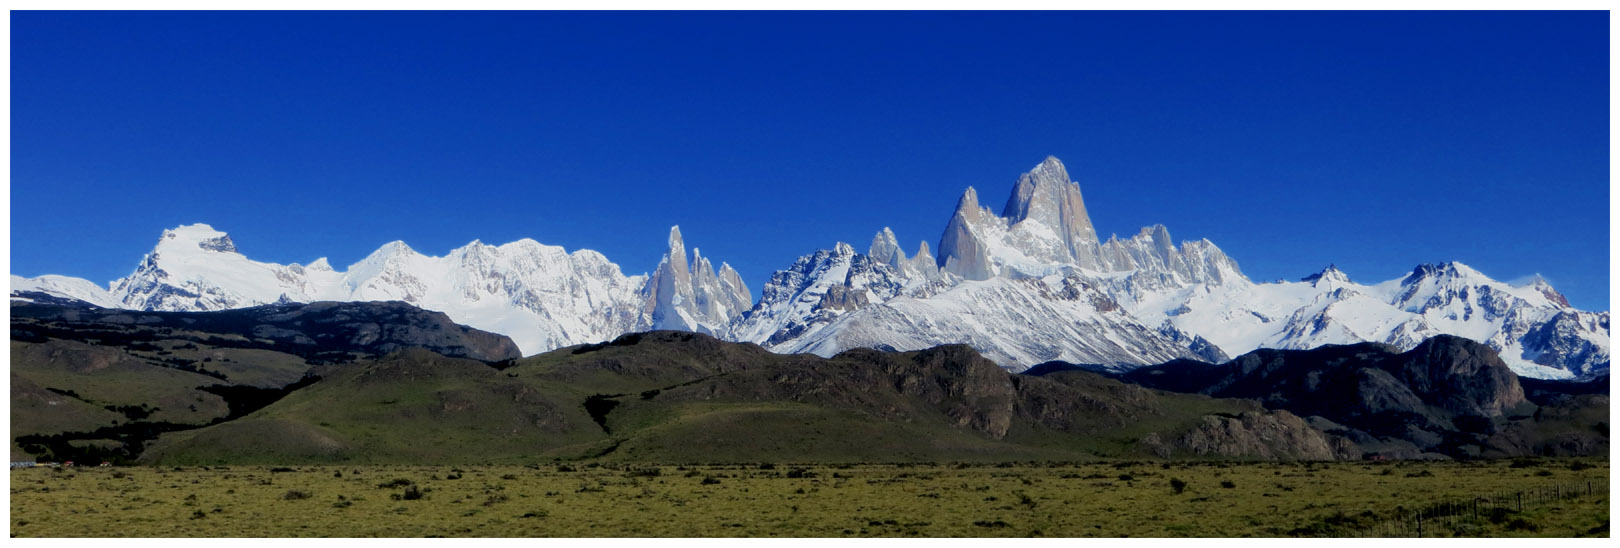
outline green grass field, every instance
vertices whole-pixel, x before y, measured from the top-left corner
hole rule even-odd
[[[1609,536],[1608,462],[1599,460],[1523,460],[1462,463],[1207,463],[1161,462],[880,465],[820,465],[662,466],[611,463],[514,466],[354,466],[23,469],[11,471],[11,535],[18,537],[437,537],[831,537],[864,536],[987,537],[1203,537],[1377,535],[1381,524],[1416,508],[1496,493],[1592,483],[1595,494],[1533,499],[1524,506],[1429,522],[1424,536]]]

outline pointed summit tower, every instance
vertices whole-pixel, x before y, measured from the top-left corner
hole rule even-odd
[[[959,200],[957,207],[940,240],[940,254],[936,262],[941,269],[970,280],[985,280],[995,275],[996,271],[990,261],[988,240],[1005,231],[1005,222],[988,209],[980,206],[976,190],[970,186]]]
[[[1101,246],[1084,204],[1078,184],[1070,180],[1065,167],[1056,157],[1048,157],[1028,172],[1020,176],[1000,216],[980,205],[977,193],[971,188],[963,195],[940,241],[938,264],[944,271],[971,280],[981,280],[996,276],[1009,269],[1032,275],[1044,275],[1061,265],[1072,265],[1093,270],[1108,270],[1100,258]]]
[[[1096,257],[1099,244],[1098,237],[1087,213],[1078,183],[1071,181],[1064,165],[1055,157],[1049,156],[1041,163],[1020,177],[1002,213],[1010,226],[1028,222],[1037,223],[1057,233],[1070,257],[1081,267],[1094,268],[1099,264]]]
[[[695,249],[689,265],[683,238],[678,226],[673,226],[669,236],[669,248],[648,283],[645,308],[649,315],[652,329],[672,329],[714,334],[732,318],[746,310],[751,302],[751,295],[733,268],[725,263],[718,273],[710,261]]]

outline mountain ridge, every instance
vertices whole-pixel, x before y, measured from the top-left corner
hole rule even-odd
[[[625,276],[613,262],[591,250],[567,251],[526,239],[494,247],[475,241],[438,258],[421,255],[402,242],[391,242],[340,273],[321,258],[307,265],[258,263],[244,257],[226,234],[200,224],[168,230],[132,274],[102,291],[94,283],[67,277],[12,278],[13,291],[39,291],[103,306],[153,310],[213,310],[272,303],[324,300],[399,300],[448,313],[456,322],[513,336],[526,355],[574,344],[606,341],[624,333],[666,328],[696,331],[788,352],[814,352],[827,356],[855,347],[915,350],[948,343],[969,343],[1011,370],[1053,360],[1104,363],[1123,369],[1180,358],[1217,362],[1259,348],[1308,348],[1368,340],[1409,348],[1438,333],[1466,336],[1495,348],[1518,374],[1546,378],[1587,379],[1608,373],[1608,312],[1577,311],[1543,279],[1517,285],[1498,282],[1458,262],[1420,265],[1401,278],[1364,286],[1333,266],[1297,282],[1254,283],[1218,246],[1204,238],[1176,243],[1164,225],[1148,226],[1129,238],[1098,239],[1079,188],[1059,159],[1048,157],[1017,180],[1000,214],[983,203],[973,186],[964,191],[934,250],[924,241],[909,258],[890,229],[879,230],[864,254],[844,242],[800,257],[791,268],[773,273],[756,301],[736,271],[723,262],[718,269],[694,247],[689,257],[678,227],[672,228],[667,252],[651,274]]]

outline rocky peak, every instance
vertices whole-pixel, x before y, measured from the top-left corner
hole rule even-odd
[[[1095,230],[1087,213],[1078,183],[1071,181],[1063,165],[1057,158],[1049,156],[1040,164],[1020,177],[1002,213],[1010,225],[1031,221],[1042,225],[1058,234],[1072,259],[1081,265],[1094,264],[1094,249],[1098,242]]]
[[[1321,287],[1325,284],[1343,284],[1351,282],[1349,277],[1335,266],[1331,264],[1323,270],[1317,273],[1301,279],[1302,282],[1312,283],[1314,286]]]
[[[875,235],[869,248],[868,255],[878,262],[900,269],[907,259],[903,251],[900,247],[895,236],[890,228],[886,227]]]
[[[682,278],[688,277],[690,273],[687,263],[686,250],[682,236],[678,225],[671,227],[668,239],[667,258],[676,275]]]
[[[649,314],[652,328],[716,333],[734,317],[747,310],[751,302],[751,295],[735,271],[726,264],[718,274],[709,259],[703,256],[698,248],[693,248],[691,261],[687,262],[684,242],[678,226],[671,227],[668,250],[647,283],[645,308]]]
[[[955,209],[955,214],[969,216],[972,220],[976,220],[981,209],[975,187],[969,186],[960,198]]]
[[[1543,277],[1538,274],[1533,276],[1528,285],[1536,290],[1551,302],[1556,304],[1562,308],[1571,308],[1567,298],[1553,288],[1549,282]]]
[[[1005,228],[981,226],[993,222],[999,224],[1003,221],[979,205],[976,191],[970,186],[959,201],[956,211],[948,222],[940,242],[940,254],[936,261],[937,266],[943,270],[970,280],[987,280],[995,274],[990,263],[989,243],[982,240],[984,230],[991,228]]]
[[[177,251],[182,253],[197,249],[210,252],[225,253],[238,253],[237,249],[228,234],[217,230],[206,224],[198,223],[169,229],[163,232],[155,251],[163,251],[168,250]]]
[[[1439,335],[1424,341],[1410,351],[1399,356],[1389,371],[1407,384],[1414,393],[1445,408],[1450,412],[1490,417],[1495,417],[1525,403],[1525,396],[1517,376],[1500,358],[1496,350],[1466,338],[1449,335]]]

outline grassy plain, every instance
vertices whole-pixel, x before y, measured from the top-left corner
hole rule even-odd
[[[134,467],[12,470],[10,533],[16,537],[547,537],[831,537],[864,536],[988,537],[1214,537],[1352,535],[1415,508],[1497,492],[1531,489],[1556,483],[1601,485],[1595,494],[1526,504],[1523,511],[1497,510],[1491,518],[1430,523],[1425,536],[1609,536],[1608,462],[1599,459],[1442,463],[1207,463],[1159,462],[978,464],[663,466],[609,463],[514,466],[464,466]]]

